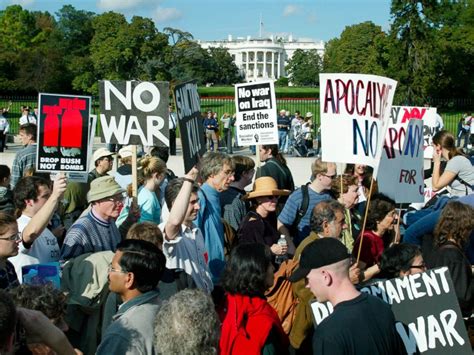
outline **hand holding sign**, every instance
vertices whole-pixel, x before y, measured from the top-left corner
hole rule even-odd
[[[56,177],[56,178],[53,184],[53,188],[52,195],[53,196],[59,200],[62,198],[66,190],[67,186],[67,179],[63,172]]]

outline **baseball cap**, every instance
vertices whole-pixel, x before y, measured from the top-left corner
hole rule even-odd
[[[122,147],[118,152],[118,155],[122,158],[131,157],[133,155],[132,150],[132,146],[130,145]]]
[[[307,275],[312,269],[316,269],[324,266],[333,264],[346,259],[351,256],[348,252],[344,244],[335,238],[327,237],[325,238],[318,239],[305,246],[301,255],[299,266],[288,279],[292,282],[295,282],[300,280],[307,276]]]

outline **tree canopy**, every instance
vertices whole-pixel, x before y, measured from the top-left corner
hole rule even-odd
[[[25,94],[42,92],[73,92],[98,94],[98,80],[157,80],[180,81],[197,79],[200,84],[211,82],[215,84],[232,84],[241,80],[238,70],[227,51],[220,49],[203,50],[193,39],[191,33],[172,28],[165,28],[161,33],[150,18],[135,16],[129,21],[121,14],[114,12],[108,12],[98,15],[92,12],[79,10],[70,5],[64,5],[54,16],[46,12],[31,12],[18,5],[13,5],[0,12],[0,92],[5,93]]]

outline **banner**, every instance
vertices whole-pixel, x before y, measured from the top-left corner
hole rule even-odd
[[[423,132],[423,122],[419,117],[418,112],[421,112],[415,107],[405,107],[393,106],[391,110],[389,125],[385,138],[379,169],[379,174],[377,179],[379,191],[385,194],[391,198],[397,203],[401,203],[424,202],[424,197],[423,150],[424,141]]]
[[[181,140],[185,168],[185,172],[190,171],[192,167],[198,163],[199,159],[206,151],[203,123],[200,110],[200,101],[196,81],[192,81],[174,86],[174,98]]]
[[[400,278],[374,282],[361,288],[360,291],[373,295],[380,298],[390,305],[397,321],[396,328],[406,348],[408,354],[414,354],[418,351],[424,354],[471,354],[471,346],[460,310],[451,277],[447,267],[442,267]],[[312,302],[312,307],[314,319],[316,325],[320,323],[333,312],[333,306],[328,302],[324,303]]]
[[[169,123],[168,118],[169,82],[112,81],[100,81],[100,118],[102,142],[125,145],[164,146],[169,146]]]
[[[236,126],[238,146],[242,146],[261,145],[278,144],[276,101],[273,81],[260,81],[255,83],[235,84],[236,119],[235,128]]]
[[[384,137],[388,126],[392,102],[397,82],[391,79],[374,75],[356,74],[320,74],[321,133],[322,151],[322,160],[329,162],[354,163],[370,165],[374,168],[374,178],[377,177],[379,161],[381,156]]]
[[[91,97],[55,94],[49,94],[39,93],[39,102],[37,151],[36,170],[43,172],[88,172],[88,167],[89,119],[91,108]]]

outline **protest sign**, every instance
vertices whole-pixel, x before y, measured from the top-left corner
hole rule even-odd
[[[39,95],[39,104],[37,158],[36,167],[38,171],[47,172],[88,172],[88,167],[89,117],[91,102],[91,98],[86,96],[79,96],[55,94],[45,94],[43,93]]]
[[[183,152],[184,163],[186,172],[190,171],[193,166],[197,164],[200,157],[205,153],[206,149],[204,138],[204,132],[203,123],[200,110],[200,100],[195,80],[174,86],[174,94],[175,104]]]
[[[162,146],[169,146],[169,125],[168,118],[169,86],[168,82],[111,81],[100,81],[100,118],[102,137],[102,141],[107,143],[127,145]]]
[[[442,127],[443,123],[441,117],[437,113],[437,108],[431,107],[425,107],[421,108],[413,108],[419,111],[419,119],[423,121],[424,147],[424,159],[432,159],[433,154],[432,141],[433,136],[440,130],[440,124]],[[404,111],[404,115],[409,113],[405,112]],[[410,115],[415,116],[411,112]],[[415,113],[416,116],[416,110]]]
[[[379,191],[387,195],[398,203],[424,202],[424,196],[423,153],[423,123],[417,114],[409,114],[421,112],[415,107],[405,107],[393,106],[391,110],[389,125],[385,138],[379,169],[378,180],[377,178]]]
[[[388,127],[391,106],[397,82],[391,79],[374,75],[354,74],[320,74],[321,131],[322,151],[322,160],[330,162],[353,163],[371,165],[374,169],[374,177],[377,176],[378,169],[385,133]]]
[[[235,84],[236,119],[235,127],[236,127],[238,145],[242,146],[278,144],[277,115],[275,94],[273,81],[260,81],[255,83]]]
[[[380,298],[385,302],[390,304],[396,320],[396,328],[406,348],[408,354],[412,354],[417,352],[429,354],[471,354],[471,347],[454,289],[450,274],[447,267],[443,267],[404,277],[374,282],[361,288],[360,291]],[[314,302],[311,304],[315,325],[319,324],[333,312],[333,306],[328,302],[324,303]]]

